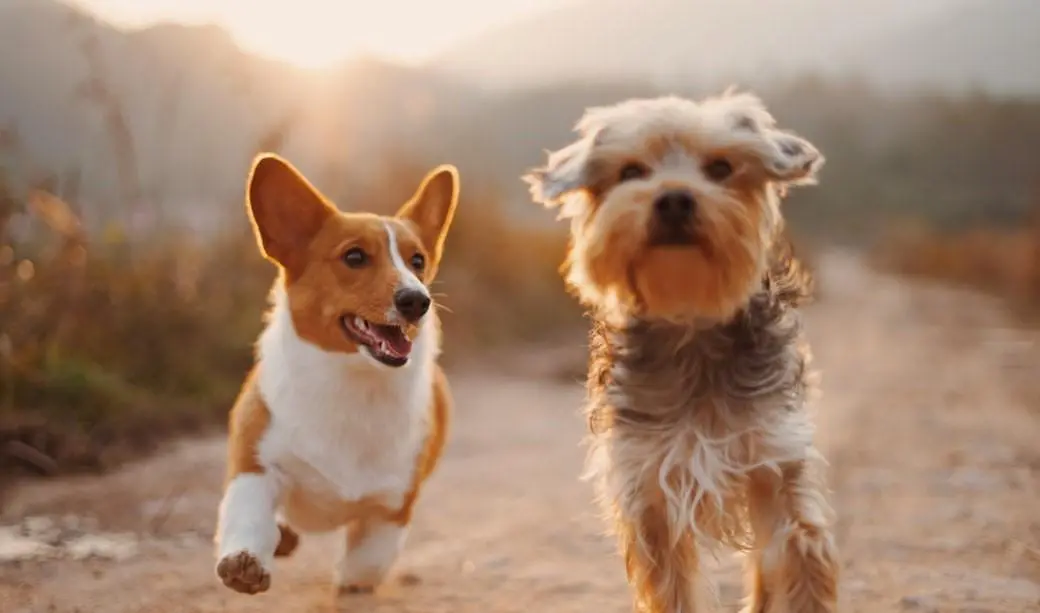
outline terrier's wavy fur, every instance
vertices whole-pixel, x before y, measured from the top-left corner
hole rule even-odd
[[[550,155],[547,165],[527,175],[534,199],[559,211],[571,223],[571,243],[564,269],[568,285],[594,315],[586,412],[591,436],[587,469],[618,538],[637,609],[649,613],[698,613],[706,610],[706,590],[699,579],[700,553],[724,544],[746,551],[747,613],[819,613],[836,611],[839,563],[831,532],[833,517],[822,476],[823,459],[813,444],[814,427],[806,406],[816,387],[798,308],[811,296],[812,284],[784,237],[780,200],[788,186],[813,183],[824,158],[808,140],[779,129],[758,97],[731,92],[699,102],[672,97],[626,101],[614,106],[589,109],[578,124],[579,140]]]

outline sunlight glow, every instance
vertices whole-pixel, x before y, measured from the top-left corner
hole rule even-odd
[[[438,0],[294,0],[290,3],[266,2],[262,0],[73,0],[118,25],[139,26],[165,20],[193,23],[216,23],[227,28],[241,45],[247,50],[307,67],[323,67],[356,55],[369,54],[409,63],[419,62],[460,39],[497,25],[563,4],[565,0]]]

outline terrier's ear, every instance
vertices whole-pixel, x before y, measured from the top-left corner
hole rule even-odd
[[[564,204],[569,196],[588,187],[589,175],[589,161],[596,137],[596,133],[591,133],[568,145],[554,152],[548,152],[548,160],[545,166],[532,169],[523,178],[530,187],[532,199],[548,208],[556,208]]]
[[[287,160],[273,153],[265,153],[257,156],[252,165],[247,182],[247,208],[259,246],[266,257],[279,264],[291,274],[299,273],[305,259],[307,249],[328,218],[337,213],[335,209],[301,173]]]
[[[770,179],[786,185],[804,185],[815,184],[817,173],[826,160],[811,142],[791,132],[770,129],[763,132],[763,138],[767,147],[763,147],[760,152],[760,158],[763,163],[763,170]]]
[[[801,185],[815,183],[817,173],[825,161],[823,156],[811,142],[792,132],[777,129],[775,120],[758,97],[748,93],[737,93],[731,89],[721,96],[707,100],[701,105],[722,117],[724,129],[728,130],[737,148],[750,156],[764,177],[781,185]]]

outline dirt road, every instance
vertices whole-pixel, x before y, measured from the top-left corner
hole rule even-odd
[[[24,560],[0,563],[0,610],[4,613],[161,613],[274,611],[299,612],[509,613],[515,611],[626,613],[630,610],[621,565],[595,514],[588,485],[577,480],[582,461],[581,386],[521,369],[459,373],[452,379],[458,405],[447,456],[425,496],[398,572],[418,575],[418,585],[395,584],[374,596],[333,597],[328,583],[334,551],[332,537],[306,538],[296,556],[277,565],[272,591],[254,598],[231,593],[215,579],[210,541],[221,482],[223,443],[219,440],[189,441],[158,457],[107,476],[44,482],[20,488],[0,515],[0,554]],[[1007,330],[997,306],[979,296],[904,283],[869,272],[851,256],[832,253],[822,260],[820,301],[808,314],[810,332],[824,377],[824,394],[819,404],[819,441],[831,460],[844,569],[842,598],[846,612],[922,611],[999,612],[1040,611],[1040,393],[1040,349],[1035,338]],[[724,559],[718,571],[722,611],[736,611],[739,592],[736,560]]]

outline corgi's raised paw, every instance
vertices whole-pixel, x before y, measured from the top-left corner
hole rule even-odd
[[[216,569],[217,574],[226,586],[238,592],[246,594],[256,594],[264,592],[269,589],[271,582],[270,574],[255,555],[247,551],[241,551],[223,556],[218,562]]]

